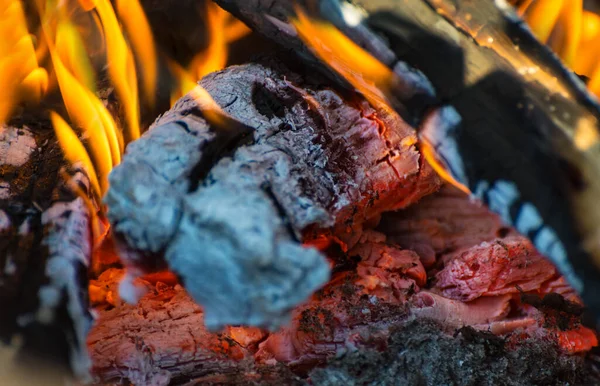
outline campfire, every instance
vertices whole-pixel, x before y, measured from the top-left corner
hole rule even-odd
[[[538,0],[507,3],[503,1],[389,0],[366,1],[120,0],[17,0],[0,3],[0,238],[1,381],[31,384],[129,384],[136,385],[257,384],[329,385],[396,384],[514,385],[599,383],[596,324],[600,320],[599,183],[600,9],[596,3]]]

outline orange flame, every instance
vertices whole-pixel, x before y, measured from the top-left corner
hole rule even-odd
[[[136,139],[140,137],[139,108],[137,89],[137,77],[133,55],[123,35],[113,8],[108,0],[95,0],[94,4],[103,25],[107,48],[108,73],[120,100],[124,107],[124,111],[126,120],[126,129],[124,133],[125,140],[128,142]]]
[[[49,87],[57,84],[70,124],[54,111],[49,114],[59,143],[67,161],[80,164],[89,178],[94,197],[99,200],[108,188],[108,175],[113,167],[119,163],[126,144],[139,137],[141,131],[137,63],[139,71],[144,100],[151,106],[155,104],[159,72],[159,54],[147,19],[139,0],[116,0],[116,13],[110,0],[34,0],[41,24],[35,34],[29,33],[22,0],[0,0],[0,123],[7,121],[21,102],[39,103],[46,94],[54,90]],[[214,4],[207,2],[204,10],[209,44],[205,50],[197,54],[187,68],[166,57],[165,61],[177,81],[172,87],[175,95],[182,95],[190,91],[211,122],[220,125],[226,116],[203,88],[196,87],[196,82],[206,74],[223,68],[227,60],[229,43],[242,37],[250,31],[247,27]],[[96,94],[97,74],[105,69],[117,95],[125,121],[123,130]],[[100,230],[105,226],[93,203],[77,186],[67,181],[73,190],[82,197],[91,214],[94,239],[102,238]],[[38,63],[48,63],[42,68]]]
[[[546,43],[558,54],[561,59],[577,73],[590,77],[588,87],[591,92],[600,97],[600,17],[592,12],[584,10],[583,0],[526,0],[518,7],[518,11],[529,25],[532,31],[541,42]]]
[[[394,82],[394,74],[388,67],[357,45],[331,24],[321,21],[311,20],[300,8],[296,9],[298,20],[291,20],[299,35],[317,56],[351,84],[375,107],[391,110],[385,95],[389,95]],[[471,194],[468,188],[454,179],[449,171],[437,160],[435,151],[426,138],[422,137],[419,141],[422,155],[442,179],[468,194]]]
[[[206,32],[209,37],[209,44],[205,51],[200,52],[193,57],[187,69],[172,61],[168,62],[171,71],[178,81],[179,87],[175,88],[171,96],[171,104],[174,104],[177,99],[191,91],[195,88],[197,83],[201,78],[210,73],[224,68],[228,58],[228,44],[243,37],[249,33],[250,29],[237,19],[233,19],[231,15],[212,2],[205,2],[204,13],[207,28]]]
[[[77,136],[70,126],[66,123],[62,117],[55,112],[51,112],[50,115],[52,123],[54,127],[57,138],[63,146],[63,150],[65,154],[65,158],[74,164],[80,163],[88,176],[93,190],[97,196],[101,196],[101,191],[97,176],[89,155]]]
[[[18,103],[26,101],[39,102],[48,87],[48,76],[46,70],[39,67],[32,37],[28,33],[25,16],[20,2],[11,2],[1,1],[0,6],[0,61],[0,88],[1,92],[0,105],[0,124],[8,119],[14,108]]]
[[[156,83],[157,75],[157,56],[151,29],[143,9],[138,0],[117,0],[117,6],[118,14],[126,29],[136,56],[141,64],[142,70],[144,91],[149,103],[153,106],[155,102]]]
[[[371,104],[378,106],[388,106],[385,94],[390,91],[393,80],[393,74],[390,69],[356,44],[330,23],[310,19],[300,8],[296,8],[297,18],[291,21],[302,39],[315,53],[321,59],[351,84],[357,90],[367,98]]]
[[[108,187],[108,174],[112,168],[114,160],[118,164],[120,157],[114,123],[106,120],[106,115],[100,111],[104,107],[94,94],[88,90],[67,70],[53,45],[49,43],[49,48],[56,75],[66,108],[72,121],[78,126],[82,128],[93,144],[91,148],[94,162],[100,176],[100,192],[104,193]],[[69,151],[67,147],[72,146],[72,142],[64,143],[59,141],[64,152]]]

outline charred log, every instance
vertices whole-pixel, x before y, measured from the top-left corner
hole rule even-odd
[[[69,364],[78,377],[84,379],[88,376],[89,364],[85,341],[92,319],[88,309],[87,282],[87,270],[91,255],[91,237],[88,211],[82,198],[78,197],[67,184],[60,172],[65,166],[60,149],[48,127],[32,130],[27,127],[3,126],[0,130],[1,143],[0,158],[3,180],[2,194],[0,198],[0,215],[2,219],[0,251],[0,306],[2,313],[0,320],[0,333],[4,341],[8,342],[16,336],[20,337],[22,342],[17,366],[29,363],[32,358],[51,359],[64,366],[63,371],[68,372]],[[89,195],[87,178],[81,171],[73,171],[70,183],[77,183],[82,191]]]
[[[109,270],[91,283],[93,288],[103,288],[103,295],[96,299],[99,318],[88,339],[97,383],[124,380],[137,384],[179,384],[193,377],[192,383],[245,384],[308,384],[307,379],[324,384],[352,384],[351,378],[366,383],[403,379],[409,384],[438,381],[453,384],[496,384],[501,377],[511,374],[510,384],[554,384],[595,382],[582,356],[567,355],[561,336],[553,333],[558,325],[555,318],[540,323],[531,317],[526,324],[507,318],[507,314],[518,309],[507,294],[487,297],[468,303],[443,297],[421,289],[426,283],[425,271],[416,253],[391,244],[383,234],[367,231],[348,255],[360,256],[356,269],[336,273],[332,281],[311,297],[310,301],[294,310],[291,324],[273,333],[249,327],[228,327],[218,333],[208,331],[203,324],[204,312],[183,289],[169,278],[146,278],[137,282],[148,291],[136,305],[127,304],[118,299],[118,281],[124,274],[122,270]],[[574,340],[578,331],[571,317],[565,317],[564,333]],[[487,251],[479,255],[483,264]],[[492,278],[481,276],[482,280],[493,282]],[[408,371],[417,366],[420,371]]]
[[[229,324],[248,324],[275,328],[286,321],[290,310],[327,281],[329,271],[324,259],[316,249],[300,245],[301,237],[312,229],[334,228],[349,248],[356,242],[362,222],[384,211],[402,207],[437,189],[438,180],[423,162],[414,146],[414,130],[396,115],[375,110],[358,96],[344,97],[319,83],[303,78],[272,62],[267,65],[249,65],[234,67],[208,76],[200,83],[231,118],[254,130],[251,144],[234,148],[212,167],[204,180],[195,189],[194,173],[210,158],[203,155],[223,146],[216,139],[221,128],[209,126],[190,95],[183,99],[154,125],[144,137],[129,147],[122,163],[110,176],[111,187],[106,197],[109,218],[130,251],[124,253],[132,267],[142,269],[165,263],[182,278],[185,287],[205,309],[205,322],[210,329]]]

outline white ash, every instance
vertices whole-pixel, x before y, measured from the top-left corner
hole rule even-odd
[[[31,132],[25,127],[21,128],[11,127],[13,126],[0,125],[0,165],[21,166],[25,164],[29,159],[32,153],[36,150],[37,146],[35,138]]]

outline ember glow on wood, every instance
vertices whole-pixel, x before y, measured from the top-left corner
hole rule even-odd
[[[509,4],[502,1],[450,3],[443,0],[312,1],[258,0],[13,1],[0,6],[0,123],[0,334],[11,350],[10,376],[27,383],[32,367],[56,369],[43,382],[62,383],[67,376],[80,383],[152,385],[207,384],[499,384],[598,384],[595,328],[600,308],[597,242],[600,159],[597,155],[599,108],[595,99],[597,14],[581,1],[536,0]],[[589,78],[590,91],[569,68]]]

